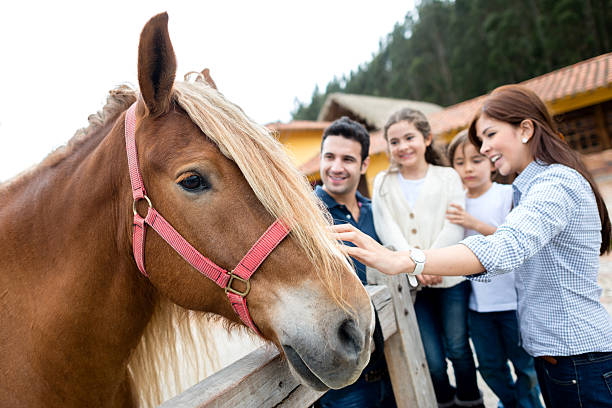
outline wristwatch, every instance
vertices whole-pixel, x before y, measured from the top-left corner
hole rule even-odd
[[[421,274],[423,270],[425,265],[426,259],[425,253],[421,250],[416,248],[412,248],[411,247],[409,257],[414,261],[415,265],[413,272],[409,274],[412,275],[417,275]]]

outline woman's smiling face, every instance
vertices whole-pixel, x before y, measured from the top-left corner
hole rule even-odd
[[[523,171],[532,160],[533,162],[533,157],[528,146],[533,133],[533,125],[531,120],[524,120],[519,126],[514,126],[508,123],[494,119],[483,113],[478,119],[476,123],[477,136],[482,142],[480,152],[489,158],[499,173],[505,176]],[[527,142],[522,142],[525,137]]]

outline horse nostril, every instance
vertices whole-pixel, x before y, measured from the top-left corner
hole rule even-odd
[[[356,359],[362,350],[364,345],[364,341],[362,333],[353,319],[345,319],[340,325],[338,329],[338,335],[340,343],[343,348],[347,353],[353,355]]]

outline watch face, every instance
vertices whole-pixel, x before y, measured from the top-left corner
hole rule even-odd
[[[424,263],[426,259],[425,256],[424,252],[419,250],[413,249],[411,251],[411,257],[415,262],[420,263]]]

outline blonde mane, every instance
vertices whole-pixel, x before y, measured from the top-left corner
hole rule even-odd
[[[174,86],[174,98],[206,136],[216,144],[222,153],[237,164],[256,196],[270,214],[283,220],[291,226],[291,235],[305,252],[320,278],[336,301],[344,308],[349,307],[337,283],[343,271],[350,270],[350,266],[340,251],[338,243],[332,239],[328,227],[332,222],[323,204],[314,195],[306,177],[298,171],[291,161],[284,147],[271,133],[268,129],[251,121],[240,108],[225,99],[223,95],[202,81],[192,82],[176,82]]]
[[[222,153],[237,164],[254,193],[270,214],[283,220],[291,226],[291,234],[304,250],[322,282],[340,306],[348,310],[348,304],[344,298],[341,285],[333,284],[341,281],[340,274],[350,267],[341,253],[337,242],[330,237],[327,227],[331,222],[323,205],[315,196],[309,183],[291,162],[284,148],[268,130],[249,119],[240,108],[226,100],[223,95],[202,81],[197,80],[193,83],[177,81],[174,86],[174,99],[208,138],[216,144]],[[130,362],[130,371],[142,406],[155,406],[163,402],[165,397],[175,395],[205,378],[205,371],[196,365],[187,367],[182,366],[183,362],[201,359],[203,353],[198,353],[198,344],[206,346],[209,359],[216,357],[210,344],[211,337],[201,329],[193,330],[194,324],[198,322],[193,311],[186,314],[179,307],[169,304],[158,308]],[[152,376],[165,371],[165,377],[175,381],[171,386],[168,381],[154,381]],[[176,347],[180,344],[183,352],[191,357],[178,359]],[[159,387],[163,384],[167,390],[162,391]],[[210,368],[217,369],[213,364]],[[176,332],[170,329],[176,327]]]
[[[192,386],[220,368],[219,357],[215,344],[215,326],[210,324],[210,319],[216,319],[213,315],[186,310],[162,298],[155,306],[154,312],[137,347],[130,357],[128,366],[134,393],[138,400],[138,407],[154,407]]]
[[[336,241],[332,239],[327,227],[331,222],[323,205],[315,196],[308,181],[292,164],[284,148],[268,130],[249,119],[240,108],[226,100],[224,96],[201,80],[193,82],[175,82],[173,97],[208,138],[216,144],[222,153],[237,164],[254,193],[270,214],[283,220],[291,227],[291,235],[302,248],[330,294],[343,309],[350,310],[342,292],[340,274],[350,268]],[[130,357],[128,367],[134,392],[141,407],[153,407],[202,380],[210,373],[219,369],[219,356],[215,349],[210,315],[185,310],[162,298],[156,305],[153,315],[137,347]],[[43,163],[49,166],[62,160],[78,147],[87,142],[88,138],[136,100],[138,94],[127,85],[111,91],[103,110],[89,117],[90,125],[85,129],[80,129],[66,146],[53,152]]]

